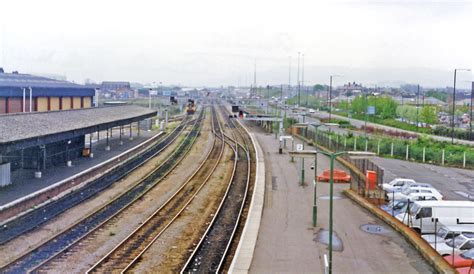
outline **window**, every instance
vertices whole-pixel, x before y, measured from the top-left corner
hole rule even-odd
[[[427,218],[432,216],[432,208],[428,207],[429,208],[422,208],[416,216],[417,219],[422,218]]]

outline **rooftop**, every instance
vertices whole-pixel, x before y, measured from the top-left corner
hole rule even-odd
[[[0,153],[2,150],[2,145],[9,143],[34,139],[36,140],[43,137],[74,131],[75,134],[82,134],[84,131],[88,133],[94,131],[98,127],[103,127],[118,126],[111,123],[125,124],[130,122],[131,120],[136,121],[154,116],[157,112],[147,108],[131,105],[124,106],[118,106],[95,108],[68,110],[62,111],[40,112],[0,115]]]
[[[44,77],[36,76],[28,74],[10,73],[0,73],[0,87],[21,87],[19,88],[28,87],[32,87],[55,88],[83,88],[83,86],[69,82],[56,80]]]

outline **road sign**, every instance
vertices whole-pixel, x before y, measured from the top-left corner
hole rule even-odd
[[[297,144],[296,146],[296,150],[299,151],[303,151],[303,144]]]
[[[375,113],[375,106],[368,106],[367,111],[368,114],[370,115],[374,115]]]

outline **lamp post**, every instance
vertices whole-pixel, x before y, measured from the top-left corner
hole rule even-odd
[[[419,123],[419,100],[420,90],[420,86],[418,83],[417,87],[417,91],[416,106],[416,125],[417,131],[418,133]]]
[[[472,140],[472,127],[473,111],[473,104],[474,88],[474,82],[472,82],[471,92],[470,105],[470,130],[469,139]]]
[[[334,182],[334,161],[337,157],[342,155],[347,154],[351,156],[364,157],[364,158],[376,155],[372,152],[354,151],[329,152],[318,150],[312,150],[308,151],[303,150],[301,151],[293,151],[289,153],[291,156],[308,157],[313,157],[313,155],[316,155],[315,160],[315,176],[317,175],[316,170],[317,158],[318,152],[330,158],[330,181],[329,179],[330,186],[330,190],[329,197],[330,195],[329,206],[329,242],[328,246],[329,252],[329,274],[332,274],[332,260],[333,238],[333,202],[334,188],[333,190]],[[315,186],[313,206],[313,224],[315,227],[316,221],[317,212],[316,199],[316,183]]]
[[[300,75],[300,54],[302,53],[298,52],[298,56],[297,71],[297,80],[298,96],[298,109],[300,106],[300,77],[299,79]]]
[[[454,144],[454,127],[455,121],[454,123],[455,113],[455,104],[456,86],[456,81],[457,71],[472,71],[469,69],[454,69],[454,80],[453,97],[452,113],[451,126],[451,130],[452,144]]]

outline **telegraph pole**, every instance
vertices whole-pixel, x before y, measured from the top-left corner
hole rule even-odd
[[[300,75],[300,52],[298,52],[298,56],[297,69],[297,80],[298,96],[298,107],[300,107],[300,77],[299,79]]]

